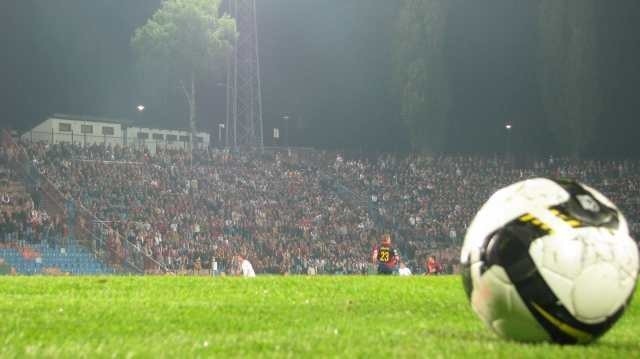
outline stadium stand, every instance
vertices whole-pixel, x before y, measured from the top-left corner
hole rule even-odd
[[[188,272],[216,265],[219,272],[232,272],[233,258],[239,252],[250,258],[258,273],[365,273],[369,267],[369,252],[382,232],[392,233],[404,259],[414,273],[422,273],[428,256],[435,255],[444,272],[457,272],[459,248],[468,224],[479,207],[497,188],[519,180],[538,176],[573,177],[602,190],[627,214],[633,234],[638,234],[639,201],[636,194],[640,184],[640,163],[636,161],[603,161],[548,158],[519,169],[499,158],[383,155],[375,158],[309,150],[271,150],[263,152],[232,153],[214,150],[197,152],[192,161],[188,152],[180,150],[160,150],[152,155],[143,148],[95,145],[83,147],[66,144],[22,143],[30,165],[56,190],[57,195],[42,195],[64,203],[65,213],[76,212],[72,231],[86,247],[111,268],[135,267],[141,272]]]
[[[68,231],[68,225],[60,213],[52,217],[45,208],[43,199],[39,192],[35,191],[30,193],[29,186],[22,182],[19,175],[9,164],[9,156],[7,152],[7,147],[3,146],[0,155],[0,238],[0,256],[4,267],[11,268],[3,274],[9,274],[13,272],[24,274],[103,274],[113,272],[110,268],[101,263],[89,250],[77,244],[75,240]]]

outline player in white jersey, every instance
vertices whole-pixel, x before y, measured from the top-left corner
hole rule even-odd
[[[244,277],[255,277],[256,275],[253,268],[252,264],[246,259],[241,255],[238,255],[237,258],[238,262],[240,265],[241,270]]]

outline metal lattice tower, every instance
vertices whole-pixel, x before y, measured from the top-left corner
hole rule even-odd
[[[231,15],[235,18],[238,34],[231,57],[228,62],[227,79],[227,107],[230,112],[230,116],[227,120],[226,129],[227,133],[226,140],[226,145],[235,149],[244,148],[263,148],[263,129],[261,89],[257,31],[256,8],[255,0],[229,0]]]

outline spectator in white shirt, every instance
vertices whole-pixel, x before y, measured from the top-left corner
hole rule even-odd
[[[245,277],[255,277],[256,275],[253,268],[252,264],[246,259],[241,255],[237,255],[238,264],[239,262],[241,268],[242,274]]]

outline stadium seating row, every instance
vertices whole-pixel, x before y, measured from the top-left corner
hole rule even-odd
[[[78,274],[106,274],[113,273],[113,270],[104,264],[99,262],[90,252],[74,243],[68,247],[50,248],[43,244],[37,244],[24,247],[16,246],[12,248],[0,248],[0,258],[4,258],[5,262],[15,269],[17,273],[30,275],[37,274],[44,274],[47,269],[55,269],[63,273]],[[36,253],[35,257],[31,256],[25,257],[24,252],[25,248],[29,249],[30,253]]]

